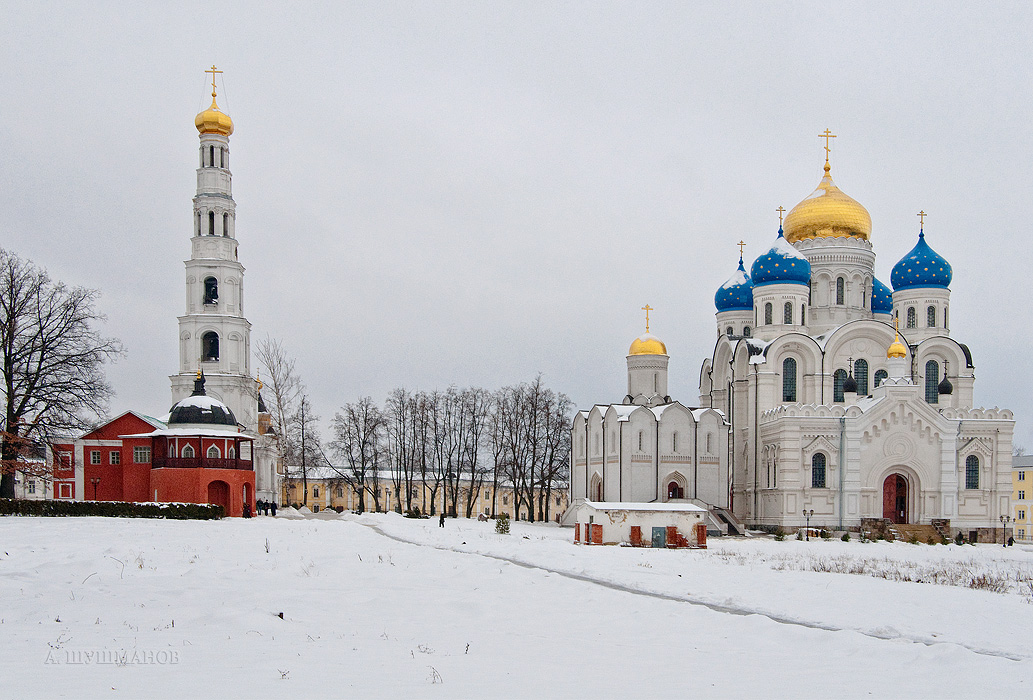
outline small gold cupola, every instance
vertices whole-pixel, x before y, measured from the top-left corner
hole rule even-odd
[[[200,134],[210,133],[228,136],[233,133],[233,123],[230,116],[220,110],[216,102],[216,90],[215,75],[222,72],[213,67],[205,72],[212,74],[212,104],[208,109],[198,114],[195,118],[195,125]]]
[[[629,355],[667,355],[666,345],[659,338],[649,332],[649,312],[654,309],[647,304],[642,310],[646,311],[646,332],[634,340],[629,349]]]

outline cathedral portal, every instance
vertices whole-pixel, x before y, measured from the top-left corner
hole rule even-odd
[[[908,510],[908,480],[901,474],[895,473],[890,475],[885,479],[883,487],[883,518],[890,520],[893,524],[905,524],[909,523]]]

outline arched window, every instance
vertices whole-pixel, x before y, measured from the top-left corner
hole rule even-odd
[[[678,449],[678,433],[675,431],[672,435],[672,452],[677,453]]]
[[[644,431],[639,430],[638,435],[638,450],[641,451],[643,450],[643,443]]]
[[[812,457],[812,488],[826,488],[826,456],[822,453],[815,453]]]
[[[209,458],[221,458],[221,452],[216,445],[211,445],[206,452],[206,456]]]
[[[235,447],[231,446],[230,446],[227,451],[227,458],[231,459],[235,459],[236,458],[236,454]]]
[[[214,167],[215,165],[214,150],[214,146],[209,146],[209,166]]]
[[[712,441],[713,435],[709,431],[706,435],[706,451],[708,454],[713,452],[713,448]]]
[[[843,277],[839,277],[836,281],[836,305],[843,305],[845,302],[845,281]]]
[[[944,314],[944,326],[942,327],[947,328],[948,326],[948,314],[949,310],[945,307]]]
[[[925,366],[925,399],[927,403],[934,404],[938,404],[938,390],[939,376],[938,363],[934,360],[929,360]]]
[[[338,486],[336,492],[336,497],[339,498],[343,498],[344,494],[344,490],[343,487]]]
[[[834,402],[839,403],[844,402],[844,384],[847,377],[847,371],[843,369],[835,370],[834,377],[834,394],[833,398]]]
[[[906,327],[909,329],[917,327],[916,312],[915,307],[908,307],[907,312],[906,323]]]
[[[868,305],[867,300],[867,281],[862,282],[861,291],[862,304],[862,308],[867,309]]]
[[[747,338],[751,337],[751,327],[747,326],[745,326],[743,330],[743,335],[746,339]]]
[[[209,331],[202,335],[202,359],[205,361],[219,361],[219,337],[217,333],[213,331]]]
[[[218,280],[214,277],[207,277],[204,281],[204,304],[212,304],[216,303],[219,297],[218,292]]]
[[[793,322],[793,310],[791,302],[786,302],[784,306],[783,323],[790,326]]]
[[[191,445],[187,444],[182,448],[181,453],[181,457],[185,459],[192,459],[196,456],[193,448]]]
[[[806,308],[802,303],[801,306],[801,325],[806,325]]]
[[[971,455],[966,458],[965,477],[965,489],[979,489],[979,461],[978,456]]]
[[[220,155],[219,164],[220,168],[224,168],[225,166],[225,148],[220,147],[220,151],[219,149]]]
[[[797,362],[793,357],[788,357],[783,362],[783,402],[797,402]]]
[[[764,321],[765,325],[769,325],[773,323],[773,312],[772,305],[770,302],[765,304],[764,317]]]
[[[208,236],[215,236],[215,215],[214,211],[209,211],[208,222]]]
[[[929,306],[927,309],[927,327],[933,328],[936,327],[936,308],[933,306]]]
[[[726,335],[729,337],[733,336],[733,327],[729,325],[726,329]]]
[[[203,222],[202,214],[199,210],[197,213],[196,231],[195,235],[199,236],[203,235],[202,226],[202,220]]]
[[[225,238],[229,236],[229,213],[223,213],[222,234]]]
[[[854,377],[857,383],[858,388],[857,393],[859,397],[868,395],[868,364],[866,360],[862,359],[857,359],[854,364]]]
[[[888,371],[880,369],[875,372],[874,379],[874,387],[879,387],[884,380],[888,377]]]

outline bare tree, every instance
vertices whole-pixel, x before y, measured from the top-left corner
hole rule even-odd
[[[346,404],[335,417],[333,423],[334,440],[332,444],[333,449],[341,458],[346,470],[345,478],[353,489],[358,493],[360,513],[365,511],[365,497],[367,493],[373,497],[375,510],[380,510],[380,495],[379,484],[381,465],[384,454],[383,436],[385,427],[383,414],[370,397],[364,397],[355,403]]]
[[[0,250],[0,363],[2,367],[4,410],[3,423],[0,430],[0,497],[14,498],[14,471],[26,469],[23,457],[34,443],[49,443],[60,434],[88,428],[91,422],[103,416],[112,391],[103,374],[103,365],[124,353],[119,340],[101,337],[93,326],[105,318],[95,309],[98,291],[52,281],[45,271],[9,252]]]
[[[288,355],[281,341],[267,337],[259,341],[256,347],[256,358],[265,369],[267,380],[265,384],[269,389],[270,396],[266,404],[270,412],[274,429],[277,434],[279,455],[282,464],[286,465],[296,461],[300,438],[293,429],[294,417],[298,411],[298,405],[304,392],[304,386],[296,371],[294,358]]]

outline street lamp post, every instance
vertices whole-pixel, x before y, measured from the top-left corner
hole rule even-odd
[[[815,514],[813,509],[809,510],[805,509],[802,512],[806,519],[806,540],[809,541],[809,521],[811,517]]]
[[[1011,519],[1011,515],[1001,515],[1000,520],[1002,524],[1002,546],[1007,548],[1007,526]]]
[[[89,480],[93,486],[94,494],[94,500],[97,501],[97,489],[100,481],[100,477],[94,477]]]

